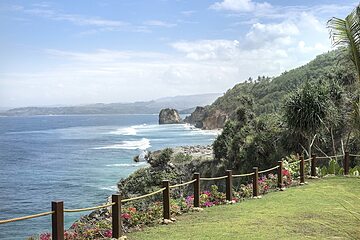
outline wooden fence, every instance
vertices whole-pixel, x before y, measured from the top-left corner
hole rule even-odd
[[[257,166],[253,168],[253,172],[237,175],[233,175],[232,170],[227,170],[225,176],[210,178],[201,178],[199,173],[194,173],[192,181],[170,186],[169,181],[164,179],[162,182],[162,188],[154,192],[144,195],[127,199],[121,199],[121,195],[117,194],[112,195],[112,202],[104,205],[87,208],[77,209],[64,209],[64,205],[63,201],[55,201],[51,202],[51,211],[22,217],[4,220],[0,220],[0,224],[2,224],[50,215],[52,216],[52,240],[64,240],[64,213],[81,212],[93,210],[110,207],[112,208],[112,238],[119,238],[124,235],[123,231],[121,213],[122,204],[128,202],[144,198],[161,193],[163,196],[163,219],[170,219],[170,190],[179,187],[193,184],[194,194],[194,207],[200,207],[200,182],[226,179],[226,201],[232,201],[232,186],[233,178],[252,176],[253,190],[253,197],[259,197],[259,192],[258,179],[260,174],[268,173],[277,169],[278,180],[277,181],[277,187],[281,189],[283,186],[283,177],[282,172],[283,166],[283,162],[279,160],[278,165],[265,170],[259,171]],[[304,184],[305,180],[305,163],[310,162],[311,170],[310,172],[312,177],[316,177],[316,167],[317,159],[337,157],[343,157],[344,176],[349,174],[349,156],[359,157],[359,155],[352,155],[345,151],[345,155],[325,157],[319,157],[317,158],[315,154],[311,156],[311,158],[304,160],[303,156],[300,156],[298,161],[293,162],[289,164],[299,164],[300,166],[299,170],[300,176],[300,184]]]

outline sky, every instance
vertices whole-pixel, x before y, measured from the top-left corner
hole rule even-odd
[[[250,77],[264,76],[276,76],[287,70],[303,65],[318,55],[331,50],[331,43],[326,25],[327,20],[334,16],[344,18],[360,2],[351,0],[266,0],[79,0],[45,1],[23,0],[0,0],[0,107],[76,105],[77,104],[144,101],[169,96],[208,93],[222,93],[237,83],[245,81]]]

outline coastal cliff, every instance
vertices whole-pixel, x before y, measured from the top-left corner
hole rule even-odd
[[[200,107],[198,106],[193,113],[185,118],[184,121],[185,122],[195,126],[195,127],[207,130],[219,129],[224,127],[225,123],[228,118],[229,117],[227,113],[221,110],[217,109],[213,110],[214,111],[209,110],[209,106],[205,107]]]

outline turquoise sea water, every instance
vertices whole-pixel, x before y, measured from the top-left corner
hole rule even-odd
[[[202,131],[185,124],[173,125],[157,125],[158,115],[92,115],[90,116],[46,116],[24,117],[6,117],[0,118],[0,219],[7,219],[51,210],[51,200],[63,200],[66,208],[79,208],[97,205],[105,202],[107,197],[116,191],[116,183],[137,169],[146,165],[146,163],[134,163],[132,158],[146,150],[153,150],[169,147],[185,145],[204,145],[212,143],[217,133],[212,131]],[[50,215],[41,218],[0,225],[0,239],[24,239],[30,235],[50,230],[51,222]],[[81,214],[69,214],[64,215],[67,227]]]

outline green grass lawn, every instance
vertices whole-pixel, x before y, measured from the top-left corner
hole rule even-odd
[[[285,191],[269,193],[261,199],[247,200],[238,204],[218,206],[206,209],[201,212],[188,213],[178,217],[176,223],[169,225],[162,225],[155,227],[150,227],[141,232],[129,233],[128,238],[132,240],[171,239],[227,239],[231,240],[242,239],[360,239],[360,178],[338,177],[329,177],[324,179],[309,180],[308,185],[290,188]]]

